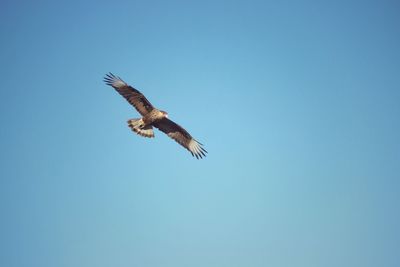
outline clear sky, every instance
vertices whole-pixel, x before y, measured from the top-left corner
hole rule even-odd
[[[0,138],[0,267],[82,267],[93,266],[188,267],[282,267],[353,267],[400,266],[400,227],[400,4],[396,1],[221,1],[33,1],[6,0],[0,2],[0,71],[1,75]],[[184,127],[210,151],[207,159],[195,160],[187,151],[157,130],[155,140],[135,136],[127,126],[127,119],[138,117],[138,113],[110,87],[103,83],[102,78],[109,70],[143,92],[156,107],[168,111],[171,118]]]

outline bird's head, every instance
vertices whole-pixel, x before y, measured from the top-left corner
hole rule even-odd
[[[168,118],[168,113],[164,111],[161,111],[161,112],[163,116],[163,117]]]

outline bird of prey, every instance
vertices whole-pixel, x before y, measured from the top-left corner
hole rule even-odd
[[[137,111],[141,114],[142,118],[132,119],[128,119],[128,126],[136,133],[141,136],[150,138],[154,137],[153,126],[166,134],[189,151],[194,156],[198,159],[206,156],[207,151],[203,148],[201,143],[196,140],[182,127],[168,118],[168,113],[154,107],[141,92],[126,83],[119,77],[110,73],[105,76],[104,81],[106,84],[111,86],[132,105],[136,108]]]

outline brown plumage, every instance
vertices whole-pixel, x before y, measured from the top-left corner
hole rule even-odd
[[[154,137],[153,126],[165,133],[171,138],[188,150],[190,153],[198,159],[206,156],[207,151],[203,148],[201,143],[196,140],[183,128],[174,122],[168,119],[168,115],[167,112],[156,109],[146,98],[141,92],[125,83],[121,78],[110,73],[105,76],[104,80],[106,84],[111,86],[131,104],[135,107],[138,112],[143,116],[139,119],[132,119],[128,120],[128,126],[136,133],[142,136],[151,138]]]

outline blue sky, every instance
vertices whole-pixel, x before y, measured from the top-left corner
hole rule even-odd
[[[89,1],[1,1],[0,8],[1,127],[0,134],[0,265],[9,267],[30,266],[140,266],[145,267],[222,266],[325,266],[398,266],[400,241],[399,123],[400,109],[400,5],[395,1]],[[196,160],[186,151],[160,132],[151,140],[135,136],[127,126],[126,121],[139,116],[128,103],[101,80],[109,70],[143,92],[155,106],[167,111],[171,118],[186,128],[210,153],[206,159]]]

